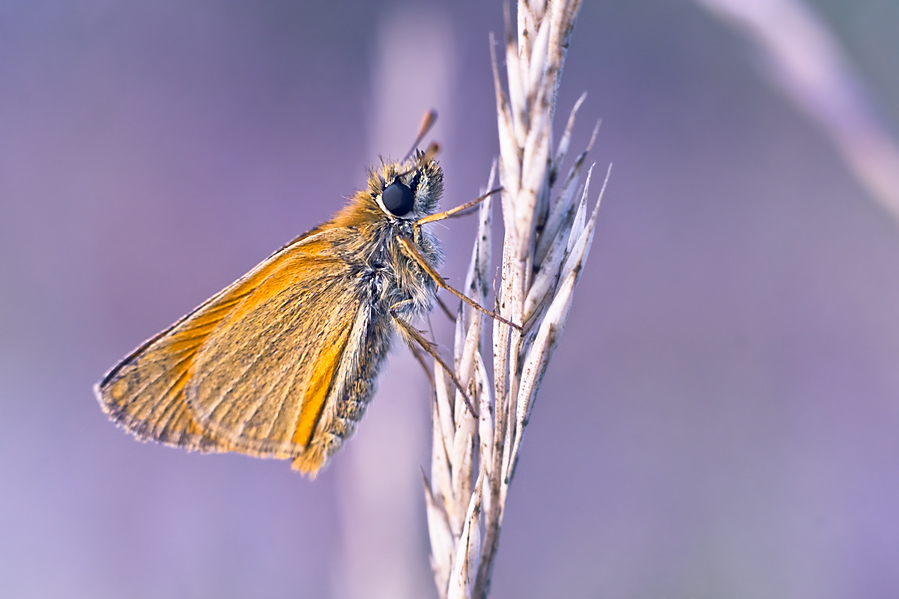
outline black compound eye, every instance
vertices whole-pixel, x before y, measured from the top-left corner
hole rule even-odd
[[[410,188],[395,178],[394,182],[389,185],[383,190],[381,198],[384,208],[393,215],[399,217],[406,215],[412,210],[415,198],[414,194]]]

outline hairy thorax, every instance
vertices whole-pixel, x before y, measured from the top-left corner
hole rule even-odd
[[[380,223],[369,231],[347,231],[343,246],[342,257],[350,263],[358,278],[359,292],[368,296],[378,311],[386,315],[393,309],[407,319],[414,318],[430,310],[436,291],[435,283],[413,259],[405,254],[399,242],[400,238],[411,239],[425,259],[435,268],[441,265],[443,258],[439,243],[431,232],[414,227],[409,221],[398,220]]]

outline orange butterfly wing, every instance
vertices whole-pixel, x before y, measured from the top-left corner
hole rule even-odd
[[[348,344],[358,354],[358,343],[350,343],[352,331],[364,331],[367,313],[349,275],[350,265],[333,255],[331,240],[333,229],[319,229],[294,241],[171,327],[145,343],[113,369],[95,389],[101,404],[110,417],[140,438],[201,451],[235,451],[262,457],[296,458],[295,467],[314,474],[333,450],[325,439],[321,443],[315,434],[332,425],[334,409],[328,410],[327,401],[351,373],[344,360]]]

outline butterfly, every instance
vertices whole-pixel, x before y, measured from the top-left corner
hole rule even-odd
[[[204,452],[236,452],[258,457],[292,460],[292,467],[313,478],[353,432],[373,395],[377,374],[387,354],[395,331],[412,347],[420,346],[433,355],[465,391],[431,344],[408,322],[431,309],[439,285],[488,314],[500,318],[448,286],[436,271],[444,256],[437,238],[424,225],[453,215],[474,205],[486,196],[444,213],[436,213],[443,190],[443,172],[434,157],[438,149],[434,143],[426,152],[416,151],[401,162],[385,162],[369,171],[367,188],[359,191],[331,220],[294,239],[229,286],[122,359],[95,387],[95,395],[108,416],[139,439]]]

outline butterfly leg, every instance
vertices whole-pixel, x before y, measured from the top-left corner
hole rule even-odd
[[[391,306],[390,313],[401,334],[414,353],[417,354],[418,350],[415,344],[432,356],[450,377],[460,392],[468,410],[472,416],[478,417],[466,389],[459,380],[453,369],[449,366],[439,354],[435,345],[424,337],[421,333],[405,320],[400,315],[404,308],[411,304],[413,300],[405,300]]]
[[[446,211],[427,216],[417,221],[414,226],[418,227],[424,224],[430,223],[467,214],[467,211],[473,208],[492,195],[500,192],[503,188],[499,187],[489,191],[476,199]]]
[[[453,314],[443,301],[439,297],[435,297],[436,301],[443,312],[449,319],[450,321],[454,322],[456,319],[456,315]]]
[[[421,349],[415,344],[407,344],[410,350],[418,362],[422,367],[432,387],[436,385],[435,380],[430,367],[427,363]]]
[[[421,254],[413,242],[406,238],[400,238],[400,244],[404,252],[411,258],[434,280],[438,287],[442,287],[475,309],[497,320],[514,328],[519,331],[523,331],[522,327],[500,316],[494,312],[489,310],[462,293],[449,286],[443,278]]]

